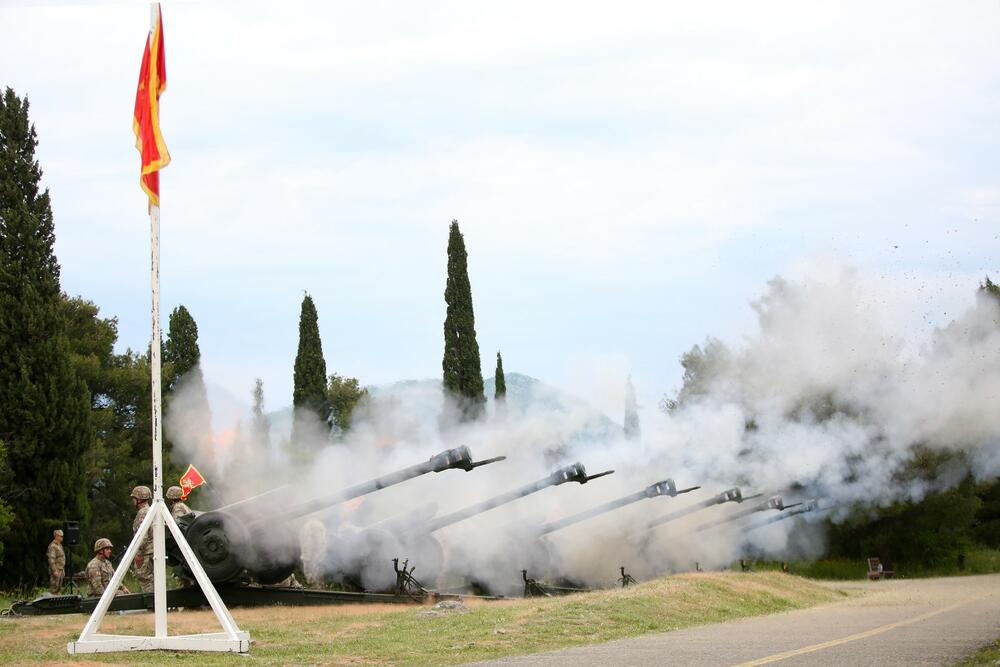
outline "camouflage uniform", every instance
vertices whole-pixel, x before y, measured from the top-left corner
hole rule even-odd
[[[59,593],[65,574],[66,559],[64,549],[60,544],[54,540],[48,545],[47,552],[48,567],[50,575],[50,591],[53,595]]]
[[[175,520],[192,512],[189,507],[185,503],[181,501],[176,501],[171,508],[171,515]]]
[[[171,486],[167,491],[165,496],[167,504],[171,511],[171,515],[175,520],[192,512],[186,504],[182,502],[183,490],[178,486]]]
[[[89,586],[88,595],[93,596],[100,596],[105,590],[114,574],[114,567],[108,560],[97,554],[88,564],[86,568],[86,576]]]
[[[153,530],[148,530],[138,549],[138,555],[142,555],[142,565],[136,567],[135,570],[136,577],[143,592],[151,592],[153,589],[153,542],[152,538]],[[133,532],[137,531],[150,508],[148,504],[139,508],[133,523]]]
[[[142,557],[142,564],[135,566],[136,577],[143,592],[152,592],[154,575],[153,562],[153,532],[150,528],[146,533],[138,548],[137,555]],[[150,510],[151,493],[148,487],[139,486],[133,490],[132,497],[139,500],[146,500],[145,504],[140,507],[133,522],[133,532],[137,532],[142,522]]]

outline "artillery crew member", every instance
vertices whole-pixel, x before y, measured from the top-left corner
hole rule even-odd
[[[153,549],[152,530],[148,530],[140,545],[134,563],[136,576],[143,592],[151,592],[153,588]],[[136,486],[133,490],[131,496],[138,511],[133,522],[133,532],[137,532],[139,527],[149,511],[152,494],[149,488],[145,486]]]
[[[47,552],[48,568],[50,575],[50,592],[53,594],[59,594],[65,574],[66,558],[64,550],[62,546],[63,536],[63,531],[59,529],[53,530],[53,541],[48,545]]]
[[[110,582],[114,574],[114,568],[110,560],[113,545],[108,538],[101,538],[96,541],[94,548],[95,557],[86,566],[86,576],[88,583],[88,596],[99,596],[103,594]],[[129,593],[128,589],[123,585],[118,588],[120,593]]]
[[[170,486],[166,493],[166,502],[173,518],[177,519],[192,512],[190,509],[182,500],[182,489],[178,486]]]

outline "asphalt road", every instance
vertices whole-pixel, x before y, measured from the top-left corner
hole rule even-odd
[[[834,587],[864,589],[862,596],[798,611],[716,624],[553,652],[477,664],[487,665],[534,665],[575,667],[633,665],[720,665],[744,667],[774,664],[783,666],[910,665],[948,665],[1000,637],[1000,575],[983,576],[855,583],[841,583]]]

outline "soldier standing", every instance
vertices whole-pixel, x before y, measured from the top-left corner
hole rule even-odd
[[[53,530],[53,541],[48,545],[47,552],[48,567],[50,575],[50,592],[53,594],[59,594],[65,574],[66,558],[64,550],[61,544],[63,540],[63,531],[59,529]]]
[[[182,489],[178,486],[170,486],[166,493],[166,502],[173,518],[177,519],[192,512],[190,509],[182,500]]]
[[[151,592],[153,588],[153,549],[152,530],[146,532],[146,534],[141,543],[134,561],[135,572],[142,592]],[[136,486],[133,490],[131,496],[138,511],[133,522],[133,531],[136,532],[149,511],[152,497],[150,489],[146,486]]]
[[[95,543],[94,550],[95,556],[88,564],[86,568],[86,575],[89,587],[88,596],[99,596],[103,594],[114,574],[114,568],[109,559],[111,555],[113,546],[108,538],[100,538]],[[123,584],[117,592],[130,593]]]

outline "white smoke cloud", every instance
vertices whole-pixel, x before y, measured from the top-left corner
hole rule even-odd
[[[472,425],[447,422],[447,402],[437,382],[414,382],[376,393],[357,411],[355,424],[342,442],[316,441],[309,446],[319,453],[306,469],[270,466],[268,480],[291,480],[282,503],[314,498],[428,459],[441,450],[467,444],[477,459],[506,455],[508,460],[469,472],[449,471],[428,474],[314,515],[325,525],[328,575],[343,576],[360,569],[361,583],[378,589],[392,583],[391,557],[410,558],[427,585],[481,582],[500,592],[516,592],[522,568],[532,576],[561,576],[589,584],[611,584],[622,565],[640,578],[669,570],[717,567],[752,552],[787,558],[818,555],[824,546],[820,520],[858,504],[876,509],[898,499],[920,499],[924,494],[959,482],[968,472],[985,479],[1000,473],[1000,313],[996,301],[981,296],[951,324],[915,341],[907,324],[907,310],[893,286],[852,269],[826,267],[812,275],[771,281],[755,304],[759,329],[742,340],[713,346],[711,369],[700,389],[669,414],[647,414],[638,443],[611,432],[581,437],[594,427],[594,411],[581,402],[555,407],[549,400],[516,407]],[[444,553],[406,539],[404,529],[541,479],[558,466],[580,460],[591,473],[613,468],[616,474],[582,485],[571,483],[549,488],[435,532]],[[536,540],[534,527],[635,492],[670,476],[682,488],[701,484],[702,489],[676,498],[651,498]],[[829,513],[815,512],[747,532],[744,528],[775,511],[696,531],[765,501],[770,494],[783,494],[786,504],[814,497],[838,508]],[[914,447],[966,454],[965,462],[930,480],[902,477]],[[706,508],[648,532],[642,529],[648,520],[704,501],[732,486],[762,497]],[[408,514],[406,519],[387,531],[365,532],[374,523]],[[310,579],[318,568],[315,544],[309,548]],[[438,582],[436,558],[445,559],[445,577]],[[624,387],[624,372],[608,395]]]

